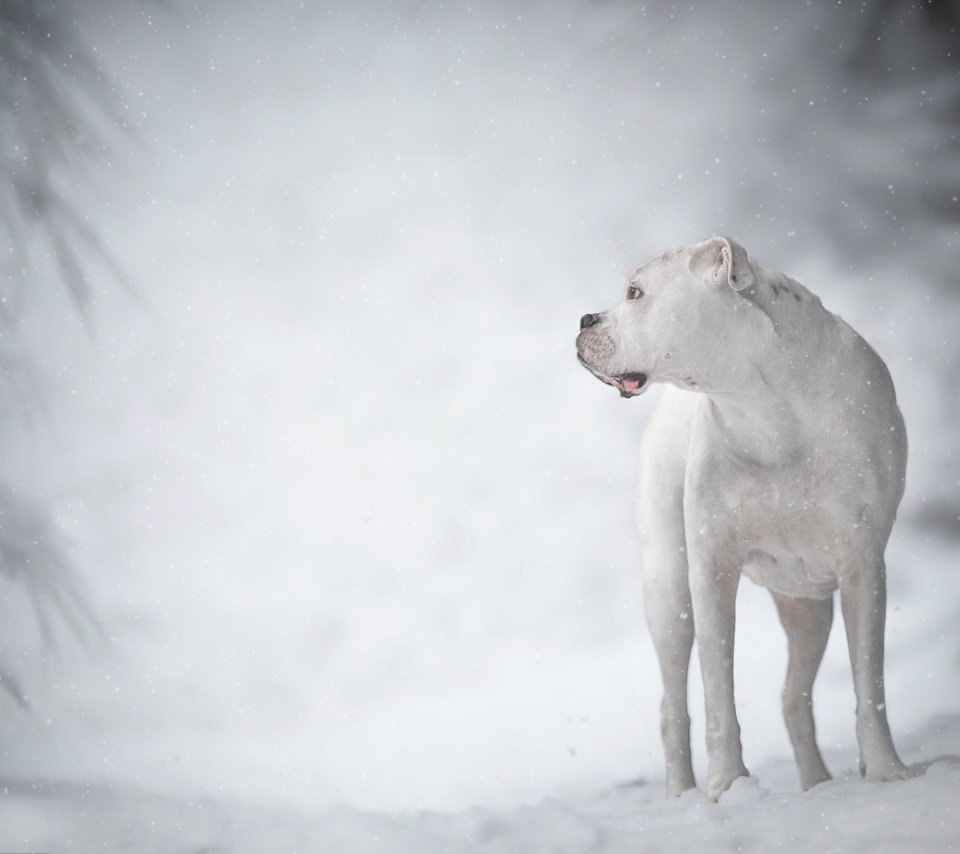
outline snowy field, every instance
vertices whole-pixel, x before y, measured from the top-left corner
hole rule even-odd
[[[960,166],[939,122],[957,92],[956,68],[943,70],[915,12],[888,23],[900,48],[879,75],[840,76],[858,13],[826,4],[771,4],[749,16],[725,1],[696,12],[619,0],[495,3],[96,3],[73,7],[138,135],[77,189],[90,220],[140,289],[136,300],[106,277],[97,284],[89,334],[56,285],[30,291],[21,332],[48,410],[30,431],[9,418],[1,429],[0,473],[23,496],[51,507],[107,636],[78,646],[65,626],[54,649],[42,644],[22,591],[9,587],[0,606],[4,660],[15,664],[33,713],[0,696],[0,851],[627,852],[677,850],[939,851],[960,848],[960,465],[960,290],[956,289],[957,215],[933,216],[922,194],[960,185]],[[911,438],[908,488],[888,554],[887,702],[894,739],[916,778],[883,786],[858,779],[851,679],[839,614],[813,697],[821,746],[836,780],[801,794],[778,707],[786,648],[769,595],[744,581],[737,630],[737,701],[750,771],[716,806],[698,792],[665,802],[658,718],[660,679],[644,624],[630,503],[638,437],[650,399],[623,401],[577,366],[573,346],[579,316],[617,302],[632,264],[718,232],[734,235],[759,262],[798,278],[861,332],[890,365]],[[697,776],[704,779],[702,694],[694,667],[691,698]]]

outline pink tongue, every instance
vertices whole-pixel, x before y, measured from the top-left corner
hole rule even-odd
[[[624,379],[621,384],[623,389],[627,391],[634,391],[638,389],[640,385],[639,381],[635,379]]]

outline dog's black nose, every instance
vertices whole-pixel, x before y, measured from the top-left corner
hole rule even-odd
[[[586,329],[596,324],[600,319],[600,315],[596,314],[584,314],[580,320],[580,326],[581,330]]]

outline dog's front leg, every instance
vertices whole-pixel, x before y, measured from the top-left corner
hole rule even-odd
[[[715,802],[737,777],[749,775],[742,759],[740,729],[735,710],[733,669],[734,658],[735,603],[740,573],[738,566],[721,566],[712,554],[698,554],[702,549],[691,549],[690,578],[695,631],[704,688],[706,717],[706,740],[709,764],[707,795]]]
[[[908,778],[911,774],[898,757],[893,745],[886,714],[884,682],[884,636],[886,601],[885,559],[880,557],[865,557],[862,563],[851,567],[840,580],[841,602],[853,674],[857,705],[856,710],[857,735],[860,749],[860,772],[867,780],[880,781]]]

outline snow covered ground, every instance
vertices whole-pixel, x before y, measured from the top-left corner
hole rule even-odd
[[[701,792],[691,792],[676,801],[664,801],[658,788],[645,785],[619,787],[577,800],[550,798],[534,805],[492,810],[478,807],[455,813],[412,811],[390,814],[344,809],[309,812],[206,798],[178,799],[112,787],[70,784],[21,784],[5,788],[0,808],[5,840],[36,850],[199,852],[321,851],[348,854],[462,852],[551,852],[555,854],[582,852],[743,851],[893,852],[957,850],[957,788],[960,783],[960,755],[918,765],[919,778],[893,784],[866,784],[850,774],[801,795],[773,791],[751,779],[739,779],[718,806],[710,803]],[[934,723],[925,736],[956,744],[960,725],[957,716]],[[764,769],[769,777],[782,776],[785,770],[772,765]]]
[[[32,434],[4,425],[0,469],[9,484],[52,507],[111,640],[44,649],[16,588],[2,602],[5,653],[18,664],[35,713],[0,705],[0,850],[367,851],[945,850],[960,846],[960,663],[956,425],[960,416],[960,292],[941,286],[956,260],[956,228],[897,205],[917,187],[945,183],[935,112],[952,94],[933,70],[911,83],[839,82],[828,63],[845,37],[848,15],[799,4],[745,16],[723,2],[695,14],[628,2],[572,0],[549,4],[198,4],[197,8],[84,3],[82,24],[139,128],[143,144],[98,174],[89,216],[142,289],[144,306],[105,281],[98,290],[92,342],[59,292],[32,292],[23,329],[51,414]],[[630,509],[632,470],[647,400],[623,402],[580,370],[572,354],[579,315],[616,302],[631,264],[718,231],[736,236],[760,262],[798,277],[867,337],[891,366],[912,441],[908,490],[889,553],[888,709],[895,738],[916,779],[874,786],[857,779],[852,690],[839,619],[814,694],[821,744],[836,781],[801,795],[778,707],[786,650],[770,598],[745,581],[738,618],[737,685],[747,764],[754,773],[714,807],[696,793],[665,803],[657,720],[660,682],[643,621]],[[704,773],[699,673],[692,675],[697,774]],[[916,35],[908,14],[899,43]]]

